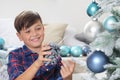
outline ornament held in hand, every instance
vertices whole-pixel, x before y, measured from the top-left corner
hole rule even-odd
[[[60,61],[61,63],[61,59],[59,46],[54,43],[50,43],[49,46],[51,47],[50,52],[51,50],[51,55],[45,55],[45,58],[48,58],[52,60],[49,62],[45,61],[44,64],[45,66],[50,65],[55,65],[59,63]]]

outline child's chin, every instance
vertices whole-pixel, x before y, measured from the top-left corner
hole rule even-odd
[[[34,44],[31,46],[36,47],[40,47],[40,44]]]

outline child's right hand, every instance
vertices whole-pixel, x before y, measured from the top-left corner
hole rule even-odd
[[[37,61],[39,65],[43,65],[44,61],[50,61],[52,60],[44,57],[46,55],[50,55],[51,53],[50,49],[52,48],[47,44],[44,45],[41,45],[40,51],[39,54]]]

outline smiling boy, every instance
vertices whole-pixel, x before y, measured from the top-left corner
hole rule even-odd
[[[72,80],[72,75],[75,65],[75,63],[71,61],[68,61],[68,63],[72,66],[67,65],[64,61],[58,61],[58,64],[56,65],[50,65],[46,66],[44,65],[44,61],[50,61],[52,60],[44,57],[46,55],[51,55],[51,52],[49,50],[51,47],[47,44],[49,43],[43,44],[42,43],[44,39],[44,28],[41,17],[40,16],[37,12],[29,11],[23,11],[17,16],[16,16],[14,24],[15,28],[17,32],[18,33],[16,33],[19,39],[19,40],[24,42],[24,45],[21,47],[11,51],[9,54],[8,71],[9,76],[10,80]]]

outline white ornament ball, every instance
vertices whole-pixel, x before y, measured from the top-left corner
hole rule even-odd
[[[84,29],[84,33],[88,41],[91,42],[96,38],[97,34],[98,34],[104,31],[104,29],[101,23],[97,20],[93,20],[89,21],[85,26]]]

